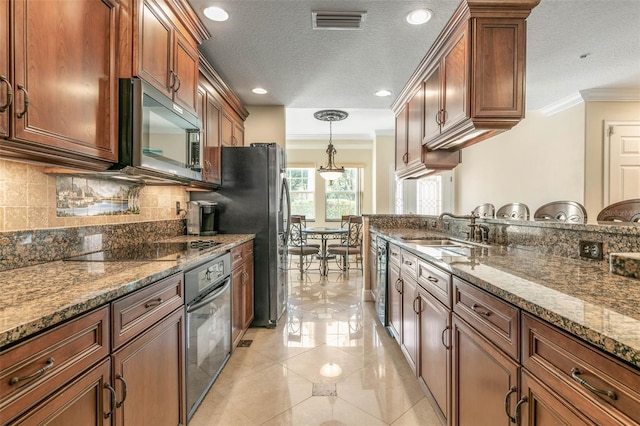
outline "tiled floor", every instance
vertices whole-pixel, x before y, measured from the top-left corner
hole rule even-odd
[[[290,293],[287,312],[276,329],[250,328],[243,338],[252,341],[250,346],[236,348],[229,361],[190,422],[189,426],[216,425],[441,425],[398,347],[376,319],[372,302],[362,302],[363,284],[362,272],[351,272],[349,281],[340,272],[330,272],[328,277],[321,278],[318,272],[311,270],[300,281],[298,271],[292,271],[290,275]]]

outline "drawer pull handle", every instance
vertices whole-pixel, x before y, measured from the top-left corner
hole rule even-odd
[[[439,281],[438,278],[432,276],[428,276],[427,280],[433,283],[437,283]]]
[[[127,398],[127,390],[128,386],[127,383],[124,378],[121,374],[116,374],[116,379],[121,381],[123,384],[123,396],[122,401],[116,403],[116,408],[118,408],[122,406],[126,400]]]
[[[6,90],[6,102],[5,104],[0,106],[0,113],[5,112],[12,102],[13,94],[12,86],[11,85],[5,76],[1,75],[0,76],[0,82],[6,83],[5,84],[7,89]]]
[[[28,375],[20,377],[14,377],[10,380],[9,384],[13,386],[17,384],[22,381],[29,380],[39,377],[43,375],[50,369],[53,367],[55,360],[53,357],[47,359],[46,363],[43,367],[32,373]]]
[[[242,255],[240,254],[235,254],[234,257],[234,259],[241,259],[242,257]]]
[[[158,298],[145,303],[145,308],[157,307],[157,306],[161,305],[163,301],[162,298]]]
[[[110,418],[115,410],[116,404],[116,394],[115,390],[109,383],[105,383],[104,386],[105,389],[108,389],[111,395],[110,402],[110,411],[104,414],[104,419]]]
[[[512,423],[516,423],[516,417],[511,416],[510,409],[510,395],[516,392],[516,388],[515,386],[511,386],[506,394],[504,399],[505,405],[505,411],[507,416],[511,422]]]
[[[17,113],[17,117],[18,119],[22,119],[26,114],[28,110],[29,104],[29,97],[28,93],[26,89],[23,85],[17,85],[18,91],[22,91],[24,94],[23,107],[23,111]]]
[[[617,400],[616,394],[612,391],[604,390],[596,388],[591,385],[585,380],[580,377],[581,372],[578,368],[574,367],[571,370],[571,377],[578,383],[588,390],[593,393],[600,394],[608,396],[611,400]]]
[[[520,426],[520,418],[521,406],[528,401],[527,397],[523,395],[516,405],[515,410],[515,422],[514,422],[516,425]]]
[[[477,313],[488,317],[489,316],[491,315],[491,311],[489,310],[488,310],[482,306],[474,303],[471,307],[473,311]]]
[[[445,342],[445,333],[451,328],[447,325],[443,330],[441,336],[442,343],[443,345],[447,350],[451,349],[450,345],[447,345]]]
[[[416,315],[420,314],[421,310],[420,304],[421,305],[419,296],[418,296],[414,299],[413,303],[413,307],[412,305],[414,311]],[[416,302],[418,302],[418,307],[416,307]]]
[[[401,288],[402,284],[402,280],[403,279],[399,278],[396,280],[395,287],[396,291],[401,294],[402,294],[402,290]]]

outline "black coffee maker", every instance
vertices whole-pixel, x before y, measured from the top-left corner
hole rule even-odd
[[[217,203],[206,201],[191,201],[188,203],[187,218],[187,235],[212,236],[218,233],[215,229],[215,212]]]

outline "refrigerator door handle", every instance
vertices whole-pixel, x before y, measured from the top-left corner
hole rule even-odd
[[[284,224],[283,222],[282,226],[284,235],[284,239],[283,243],[285,247],[287,246],[289,237],[290,210],[291,208],[290,193],[287,179],[283,177],[282,184],[282,189],[281,204],[280,208],[282,212],[284,200],[286,199],[286,219],[284,214],[282,215]]]

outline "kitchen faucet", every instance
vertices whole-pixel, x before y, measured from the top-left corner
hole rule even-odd
[[[480,216],[473,213],[473,212],[469,215],[456,215],[446,212],[444,212],[439,215],[439,220],[441,220],[446,216],[453,218],[460,219],[468,219],[471,221],[468,225],[470,228],[467,239],[470,241],[477,241],[477,236],[481,237],[480,238],[480,242],[488,242],[489,229],[486,225],[476,224],[475,220]],[[475,232],[479,231],[478,234]]]

